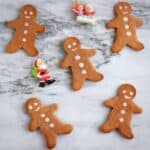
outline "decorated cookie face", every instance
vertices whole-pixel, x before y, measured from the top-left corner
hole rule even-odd
[[[21,12],[21,17],[22,17],[26,19],[32,19],[30,20],[35,19],[36,15],[36,10],[33,6],[29,5],[26,5],[22,7]]]
[[[37,99],[33,99],[35,98],[31,99],[27,102],[26,107],[27,112],[32,113],[37,112],[41,109],[42,105],[40,101]]]
[[[129,3],[125,2],[120,2],[116,5],[115,9],[116,13],[120,15],[124,15],[131,14],[132,10],[131,5],[130,7]]]
[[[136,91],[134,87],[132,85],[128,84],[124,84],[119,88],[119,92],[118,90],[119,94],[119,96],[126,100],[131,100],[135,97],[136,93]]]
[[[72,52],[76,51],[80,49],[80,45],[81,45],[79,40],[78,39],[74,37],[69,37],[71,38],[67,38],[64,43],[64,50],[67,52]]]

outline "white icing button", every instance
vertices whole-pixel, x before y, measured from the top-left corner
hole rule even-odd
[[[84,63],[79,63],[79,67],[82,68],[84,67]]]
[[[127,22],[128,21],[128,17],[123,17],[123,21]]]
[[[125,29],[129,29],[129,25],[127,23],[125,26]]]
[[[25,21],[24,26],[29,26],[29,24],[30,23],[26,22]]]
[[[129,105],[125,102],[124,101],[122,105],[125,107],[127,107]]]
[[[75,58],[75,60],[80,60],[80,56],[78,55],[76,55]]]
[[[84,68],[81,72],[82,74],[86,74],[87,72]]]
[[[121,122],[124,122],[124,118],[119,118],[120,123]]]
[[[28,108],[31,110],[34,108],[30,105]]]
[[[22,38],[22,41],[25,42],[28,40],[26,38]]]
[[[127,32],[126,33],[127,36],[131,36],[131,32],[129,31]]]
[[[120,11],[122,8],[122,6],[119,6]]]
[[[42,117],[40,118],[44,118],[46,116],[43,112],[40,116]]]
[[[45,122],[49,122],[50,120],[47,116],[45,119]]]
[[[50,128],[54,128],[54,124],[52,123],[50,123],[49,126]]]
[[[127,112],[124,110],[120,110],[120,112],[121,114],[125,114]]]
[[[24,30],[24,34],[27,34],[28,32],[28,30]]]

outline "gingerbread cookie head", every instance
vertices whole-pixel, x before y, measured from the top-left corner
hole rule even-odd
[[[21,9],[21,18],[29,19],[30,20],[34,20],[36,18],[37,12],[35,7],[31,5],[24,5]]]
[[[132,13],[132,9],[131,5],[127,2],[121,2],[117,3],[117,5],[115,7],[115,11],[117,15],[124,15],[131,14]]]
[[[129,84],[124,84],[120,86],[118,90],[118,95],[122,98],[126,100],[133,100],[136,95],[136,90],[133,85]]]
[[[79,40],[80,39],[78,39],[75,37],[71,37],[67,38],[64,42],[64,49],[67,53],[71,53],[75,51],[80,50],[81,46],[81,44]]]
[[[25,106],[26,110],[29,114],[33,114],[33,113],[38,111],[42,108],[42,104],[41,101],[35,98],[32,98],[28,100]]]

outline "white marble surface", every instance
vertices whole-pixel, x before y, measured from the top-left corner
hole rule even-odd
[[[24,110],[24,104],[29,97],[37,97],[41,99],[45,105],[55,102],[59,104],[60,108],[57,114],[63,121],[74,124],[74,131],[70,135],[59,137],[56,150],[113,150],[134,150],[148,150],[150,146],[150,116],[149,118],[150,110],[150,38],[150,0],[131,0],[134,10],[134,14],[144,19],[145,21],[145,25],[138,29],[138,34],[145,47],[144,51],[139,52],[135,52],[126,47],[120,55],[112,55],[110,48],[114,34],[113,30],[108,30],[104,27],[106,22],[113,17],[113,7],[117,0],[87,0],[95,6],[96,12],[99,19],[98,23],[94,26],[84,26],[76,23],[73,15],[70,10],[72,0],[0,0],[0,150],[43,150],[47,149],[46,146],[45,141],[39,131],[33,133],[27,132],[27,126],[30,118],[29,117]],[[6,27],[6,21],[14,19],[17,17],[19,9],[22,5],[27,3],[34,4],[38,9],[39,12],[38,21],[46,25],[47,29],[46,33],[38,35],[37,42],[36,44],[40,52],[39,57],[43,58],[47,63],[49,68],[58,81],[56,83],[43,89],[38,87],[38,83],[30,76],[31,65],[35,58],[28,57],[21,49],[18,53],[12,55],[5,53],[5,47],[12,37],[12,31]],[[111,97],[115,96],[118,86],[125,82],[129,82],[135,85],[137,89],[136,103],[141,105],[144,110],[143,114],[134,116],[132,124],[136,139],[131,140],[127,140],[121,137],[116,131],[109,134],[104,134],[98,131],[99,126],[103,123],[109,113],[109,109],[103,106],[103,101]],[[73,92],[70,88],[71,78],[69,70],[62,70],[59,68],[59,64],[64,55],[62,47],[62,42],[66,37],[72,35],[77,36],[87,47],[97,48],[97,55],[93,57],[93,61],[98,69],[105,75],[105,79],[101,82],[95,84],[95,83],[87,81],[84,88],[78,92]]]

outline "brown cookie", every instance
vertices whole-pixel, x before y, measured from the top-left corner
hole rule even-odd
[[[107,121],[104,123],[100,129],[102,130],[100,131],[106,132],[104,133],[110,132],[115,129],[119,129],[117,130],[125,137],[129,139],[133,138],[134,136],[132,132],[132,130],[130,126],[132,117],[133,112],[134,113],[142,113],[142,109],[137,105],[133,102],[133,100],[136,95],[136,90],[133,85],[129,84],[124,84],[120,86],[118,91],[118,95],[115,97],[105,101],[104,104],[106,106],[112,108],[112,110],[109,116]]]
[[[107,25],[108,28],[115,28],[116,30],[116,38],[114,43],[112,47],[112,52],[117,53],[121,51],[124,47],[126,45],[127,45],[132,48],[136,50],[136,51],[140,51],[140,50],[144,49],[144,45],[138,40],[136,33],[136,27],[140,26],[144,24],[144,21],[141,19],[135,17],[130,13],[132,13],[132,9],[131,5],[127,2],[120,2],[116,4],[115,8],[115,12],[117,16],[117,17],[110,21]]]
[[[14,29],[15,31],[14,37],[13,38],[11,42],[7,45],[6,50],[9,53],[13,53],[17,52],[20,48],[23,48],[29,56],[36,56],[38,55],[38,51],[34,45],[35,45],[35,40],[37,31],[38,32],[43,32],[45,31],[45,27],[44,26],[37,23],[35,19],[36,19],[37,12],[35,7],[31,5],[26,5],[21,8],[21,12],[19,18],[13,21],[8,22],[8,27]]]
[[[56,145],[56,139],[57,135],[66,134],[67,134],[71,133],[73,129],[72,125],[68,124],[65,124],[60,121],[53,113],[57,110],[58,106],[57,104],[52,104],[49,106],[43,107],[41,102],[40,100],[35,98],[30,98],[26,103],[25,108],[27,112],[31,115],[31,121],[29,125],[29,129],[30,131],[34,131],[39,128],[43,133],[45,137],[47,142],[48,148],[54,148]]]
[[[89,49],[81,48],[81,44],[79,40],[75,37],[68,37],[64,42],[64,50],[67,54],[67,55],[64,60],[63,60],[61,64],[61,68],[65,68],[70,67],[72,72],[73,78],[72,88],[75,90],[80,90],[84,83],[84,82],[86,79],[94,81],[99,81],[103,79],[103,75],[101,73],[97,72],[95,68],[93,66],[89,58],[90,57],[95,55],[96,54],[96,50],[94,49]]]

